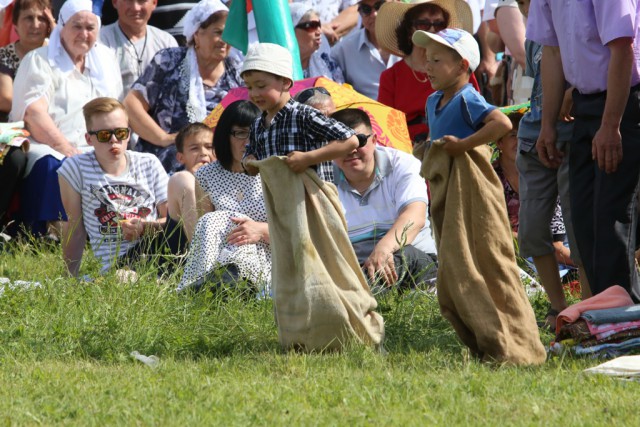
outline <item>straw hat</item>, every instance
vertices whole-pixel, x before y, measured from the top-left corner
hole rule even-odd
[[[467,3],[463,0],[412,0],[408,3],[396,2],[387,2],[383,4],[378,13],[376,20],[375,30],[378,43],[385,49],[398,56],[405,56],[398,46],[396,30],[403,20],[405,15],[410,9],[419,4],[428,3],[432,3],[440,7],[448,12],[450,16],[448,28],[460,28],[470,33],[473,33],[473,21],[471,9]]]

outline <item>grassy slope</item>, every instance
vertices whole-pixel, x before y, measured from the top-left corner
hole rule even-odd
[[[53,278],[63,270],[57,253],[41,252],[33,254],[20,247],[14,255],[0,254],[0,276],[42,281],[43,288],[33,291],[7,291],[0,299],[0,424],[155,425],[213,424],[306,425],[384,424],[409,425],[511,425],[564,424],[569,425],[638,424],[637,384],[581,374],[581,370],[596,362],[568,357],[555,359],[538,368],[495,368],[472,361],[446,322],[440,317],[434,297],[422,294],[384,297],[379,305],[387,326],[386,357],[358,347],[340,354],[312,355],[281,352],[279,348],[271,301],[245,302],[233,296],[226,301],[205,294],[189,297],[170,293],[175,277],[158,286],[150,273],[133,286],[117,285],[112,275],[100,277],[90,286]],[[132,350],[160,356],[160,366],[153,370],[128,356]],[[98,266],[91,264],[84,269],[95,274]],[[541,301],[534,301],[537,310],[543,310]]]

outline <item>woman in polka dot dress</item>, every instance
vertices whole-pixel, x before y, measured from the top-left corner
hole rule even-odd
[[[228,106],[221,115],[214,136],[214,149],[218,161],[201,167],[196,174],[197,183],[196,192],[200,218],[196,226],[185,268],[178,290],[194,287],[198,288],[211,279],[220,266],[227,266],[227,279],[246,279],[259,288],[265,295],[269,293],[271,274],[271,255],[266,211],[259,176],[245,175],[241,162],[250,132],[249,127],[260,114],[260,110],[248,101],[236,101]]]

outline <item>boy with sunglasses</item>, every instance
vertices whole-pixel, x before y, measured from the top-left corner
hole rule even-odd
[[[111,267],[129,264],[137,258],[141,252],[150,248],[142,237],[151,236],[153,230],[160,231],[163,226],[167,209],[167,174],[155,155],[127,151],[127,145],[131,134],[125,109],[121,103],[111,98],[97,98],[87,103],[83,108],[87,129],[85,136],[87,143],[95,150],[66,159],[58,171],[62,201],[69,220],[64,224],[62,245],[64,261],[71,276],[77,277],[86,241],[88,236],[95,256],[100,260],[103,272]]]
[[[378,42],[375,31],[376,20],[379,10],[386,0],[361,0],[358,4],[358,12],[362,21],[362,27],[355,29],[332,47],[331,52],[331,57],[339,66],[342,71],[345,82],[351,84],[356,91],[374,100],[378,99],[378,91],[380,76],[382,72],[397,63],[401,58],[386,51]]]

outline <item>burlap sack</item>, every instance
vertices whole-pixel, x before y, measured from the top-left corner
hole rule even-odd
[[[355,339],[366,344],[376,346],[381,344],[384,336],[384,326],[382,316],[374,311],[377,304],[370,291],[359,265],[347,235],[345,219],[335,186],[320,180],[314,171],[309,170],[301,174],[294,174],[280,157],[271,157],[253,164],[260,170],[267,213],[272,254],[272,285],[275,313],[280,342],[284,348],[298,348],[308,351],[330,349],[340,349],[349,341]]]
[[[437,281],[437,292],[442,315],[450,321],[463,343],[476,355],[486,361],[523,365],[543,363],[547,355],[540,340],[535,317],[520,280],[514,252],[513,240],[507,216],[502,186],[490,163],[490,149],[486,146],[478,147],[461,156],[452,158],[438,145],[434,144],[428,151],[422,165],[422,175],[430,181],[432,222],[435,233],[439,262]]]

